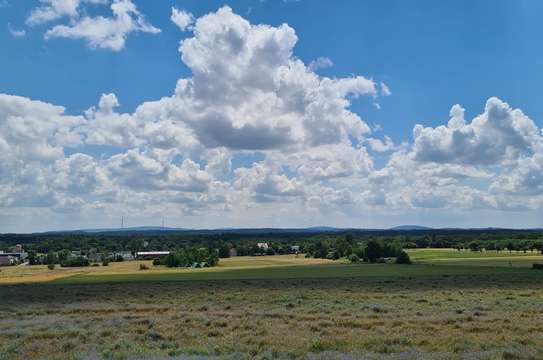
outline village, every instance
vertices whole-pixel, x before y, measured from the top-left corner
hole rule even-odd
[[[18,244],[8,249],[9,251],[0,250],[0,266],[16,266],[49,265],[52,269],[56,263],[62,267],[97,266],[106,266],[111,262],[133,261],[140,260],[152,260],[154,265],[161,265],[165,264],[165,260],[168,256],[173,255],[175,251],[160,250],[130,251],[100,252],[95,248],[91,248],[87,250],[72,250],[64,249],[58,252],[38,253],[31,251],[26,252],[22,244]],[[260,242],[255,244],[254,255],[274,255],[275,253],[266,242]],[[238,251],[234,246],[227,249],[214,249],[216,256],[222,258],[238,256]],[[210,266],[207,262],[194,262],[186,266],[195,268]],[[288,253],[293,254],[299,254],[301,247],[298,245],[293,245],[288,248]],[[144,242],[144,247],[148,247],[148,243]]]

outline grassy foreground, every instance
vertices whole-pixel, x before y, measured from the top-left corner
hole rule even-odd
[[[543,291],[539,277],[514,271],[501,276],[480,274],[468,276],[383,278],[377,277],[300,279],[241,280],[91,284],[81,285],[42,284],[7,286],[0,287],[0,359],[137,359],[197,356],[238,359],[261,358],[314,358],[319,359],[342,358],[346,355],[354,358],[449,359],[537,359],[543,358]]]
[[[145,271],[134,270],[134,263],[88,269],[82,272],[71,272],[42,283],[27,283],[28,276],[20,275],[21,284],[0,285],[0,360],[15,359],[249,359],[257,358],[361,359],[543,359],[543,272],[509,264],[512,259],[489,255],[497,265],[485,266],[484,254],[465,252],[462,256],[447,250],[414,250],[410,255],[419,262],[413,265],[375,264],[348,264],[286,256],[226,259],[219,267],[211,269],[173,270],[160,267]],[[518,258],[528,259],[529,255],[518,254]],[[456,262],[469,261],[469,266]],[[11,271],[29,271],[22,268]]]

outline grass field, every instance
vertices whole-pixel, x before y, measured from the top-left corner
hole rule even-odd
[[[485,266],[500,267],[531,267],[533,263],[543,263],[543,255],[536,252],[510,251],[489,251],[475,252],[467,250],[459,251],[455,249],[413,249],[408,251],[412,260],[419,263],[442,265],[442,264],[451,265]]]
[[[160,266],[139,272],[137,262],[116,263],[109,266],[82,269],[1,268],[5,284],[0,286],[0,359],[208,359],[299,358],[322,359],[543,359],[543,272],[527,268],[527,264],[543,259],[532,254],[515,253],[505,257],[487,253],[458,252],[454,250],[410,250],[414,265],[377,264],[349,264],[291,256],[257,257],[241,257],[221,260],[220,267],[208,269],[166,269]],[[40,277],[40,283],[25,283],[34,276]],[[508,262],[519,260],[512,267]]]
[[[334,262],[326,259],[307,259],[302,256],[290,255],[275,256],[235,257],[221,260],[218,267],[199,269],[181,269],[167,268],[163,266],[153,266],[151,261],[140,261],[112,262],[106,267],[101,266],[95,267],[69,268],[62,268],[58,266],[53,270],[49,270],[46,265],[4,267],[0,268],[0,284],[9,284],[43,282],[51,281],[76,276],[82,278],[89,276],[113,275],[114,276],[131,274],[137,277],[144,277],[149,275],[166,274],[211,273],[222,272],[226,270],[245,269],[271,268],[283,266],[300,266],[322,264],[329,264]],[[148,266],[149,270],[139,271],[140,264],[144,264]]]

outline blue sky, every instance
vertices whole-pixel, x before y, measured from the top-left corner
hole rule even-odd
[[[35,9],[52,2],[2,0],[0,4],[0,70],[0,92],[65,107],[65,115],[82,116],[87,109],[97,105],[102,94],[114,93],[121,106],[115,107],[115,114],[131,114],[143,103],[173,96],[178,78],[192,78],[193,70],[183,62],[179,50],[180,40],[194,38],[194,31],[182,31],[171,21],[172,7],[191,14],[197,19],[226,5],[238,16],[253,25],[266,24],[277,30],[286,23],[298,37],[290,60],[300,59],[306,66],[319,57],[331,59],[332,66],[314,70],[321,78],[344,79],[360,76],[375,83],[378,90],[340,96],[353,101],[347,109],[375,131],[353,142],[353,149],[364,143],[373,168],[353,177],[327,177],[317,185],[365,197],[341,209],[311,209],[311,188],[318,184],[305,179],[301,163],[287,165],[284,154],[317,153],[321,150],[309,146],[302,149],[261,152],[212,139],[194,129],[199,145],[188,150],[176,145],[177,153],[168,161],[178,167],[184,159],[191,159],[203,169],[209,161],[203,160],[212,149],[224,149],[232,165],[228,172],[209,181],[225,180],[238,191],[257,191],[269,185],[240,185],[238,168],[255,170],[254,163],[265,163],[267,172],[278,167],[287,169],[274,174],[275,179],[300,182],[282,185],[295,190],[270,194],[274,199],[247,193],[245,198],[267,199],[277,204],[276,208],[266,208],[247,223],[235,205],[223,203],[233,214],[231,226],[301,226],[317,224],[376,227],[416,221],[435,226],[477,226],[472,214],[483,216],[481,225],[537,226],[541,206],[534,199],[541,189],[539,180],[531,180],[537,190],[519,189],[526,184],[527,166],[539,166],[539,140],[531,140],[529,147],[508,141],[510,134],[504,135],[504,149],[497,149],[486,143],[474,145],[473,150],[495,160],[475,159],[428,141],[439,135],[436,127],[448,124],[450,107],[459,103],[465,111],[464,118],[468,126],[474,117],[485,112],[485,103],[493,96],[512,109],[521,109],[540,133],[543,110],[539,88],[543,80],[541,35],[543,26],[539,18],[543,4],[537,1],[361,1],[320,2],[312,1],[132,1],[143,19],[161,32],[134,31],[128,34],[121,49],[92,47],[84,38],[73,39],[62,36],[44,39],[46,31],[58,25],[72,26],[85,17],[111,17],[110,0],[102,0],[100,4],[80,3],[76,14],[29,26],[28,18]],[[387,190],[365,182],[380,177],[382,171],[394,173],[390,160],[402,152],[426,170],[425,163],[462,168],[469,176],[435,179],[439,187],[454,185],[451,194],[467,188],[480,191],[481,203],[472,199],[462,204],[442,200],[421,203],[413,198],[413,193],[387,197],[385,206],[372,217],[358,223],[359,216],[368,212],[367,194]],[[65,158],[81,152],[99,160],[135,149],[141,154],[152,157],[153,148],[149,145],[119,143],[102,140],[93,142],[84,140],[76,145],[61,145]],[[104,214],[76,218],[74,226],[109,226],[108,211],[122,210],[123,202],[119,197],[110,204],[95,193],[82,196],[85,206],[107,208]],[[185,209],[185,204],[172,225],[214,226],[198,217],[220,210]],[[295,205],[309,210],[305,217],[292,222],[274,219],[273,212],[289,214],[298,195],[300,201]],[[394,143],[394,150],[377,151],[367,142],[369,138],[382,140],[387,135]],[[5,213],[17,208],[23,213],[36,213],[36,208],[15,205],[14,195],[6,196]],[[519,172],[519,180],[498,192],[496,183],[505,184],[504,175],[515,171]],[[153,209],[137,218],[139,222],[151,222],[162,216],[154,204]],[[54,202],[45,207],[54,225],[63,223]],[[422,134],[418,144],[413,138],[413,129],[417,123],[435,131]],[[14,225],[12,230],[43,229],[46,225],[33,222],[29,225]],[[525,209],[518,206],[528,193],[534,202]],[[23,188],[20,179],[11,179],[10,190]],[[52,188],[50,196],[57,199],[68,195]],[[382,82],[391,90],[391,96],[383,96]],[[418,187],[413,177],[404,182]],[[248,201],[242,200],[246,208],[255,208]],[[518,129],[514,119],[513,113],[511,129]],[[106,174],[116,181],[112,170]],[[280,223],[268,224],[271,218]],[[419,193],[424,187],[411,189]]]
[[[368,100],[354,103],[353,110],[363,113],[368,122],[381,124],[386,133],[397,141],[410,140],[412,126],[416,123],[434,126],[442,122],[452,104],[461,103],[473,117],[481,110],[481,104],[490,96],[500,97],[513,106],[521,108],[537,122],[543,115],[543,106],[537,90],[543,82],[543,48],[539,46],[543,25],[538,15],[543,11],[543,3],[536,1],[355,1],[342,1],[335,3],[304,1],[226,1],[236,12],[252,22],[276,25],[287,23],[295,29],[300,39],[295,48],[295,55],[307,62],[322,56],[329,57],[335,65],[320,72],[328,76],[347,76],[351,74],[361,74],[385,81],[395,95],[382,101],[380,112]],[[0,37],[4,49],[0,55],[0,67],[4,69],[0,82],[0,91],[24,95],[67,106],[69,112],[79,113],[94,104],[104,91],[118,94],[122,111],[131,111],[142,102],[171,94],[177,78],[188,75],[189,71],[180,60],[177,50],[179,39],[191,34],[181,34],[169,18],[171,6],[177,6],[199,16],[218,9],[225,1],[184,1],[138,2],[138,7],[151,23],[161,28],[163,32],[156,37],[138,33],[132,37],[121,53],[89,50],[84,43],[61,39],[43,42],[43,25],[27,31],[25,39],[11,37],[7,23],[14,29],[23,28],[26,16],[36,2],[11,0],[0,9],[0,22],[5,25]],[[97,5],[89,11],[104,13]]]

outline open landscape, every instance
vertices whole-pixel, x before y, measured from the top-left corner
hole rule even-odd
[[[112,263],[107,266],[49,270],[45,265],[4,267],[0,273],[0,315],[3,325],[0,333],[0,359],[150,359],[173,358],[185,359],[216,358],[239,359],[303,358],[324,359],[364,358],[371,359],[537,359],[543,357],[543,272],[531,269],[533,263],[543,263],[543,254],[518,251],[480,251],[424,248],[407,250],[414,264],[398,265],[390,261],[375,264],[307,258],[302,255],[242,256],[222,259],[217,267],[197,269],[176,269],[154,266],[151,261],[135,261]],[[149,270],[139,270],[139,264],[148,264]]]
[[[543,360],[543,45],[543,0],[311,0],[0,0],[0,360]]]

